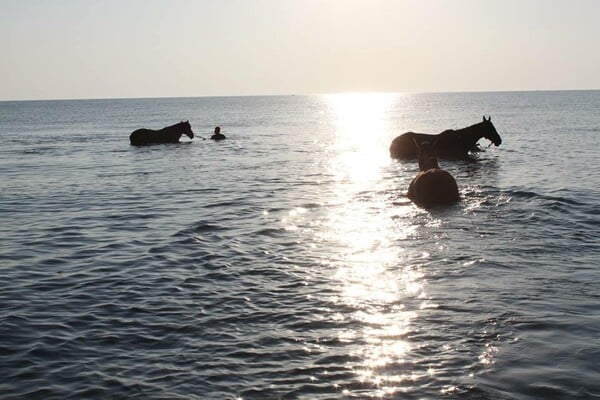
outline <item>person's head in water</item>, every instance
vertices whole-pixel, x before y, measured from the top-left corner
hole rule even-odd
[[[221,140],[225,139],[225,134],[224,136],[221,132],[220,134],[220,127],[218,126],[214,128],[214,133],[211,137],[212,140]]]

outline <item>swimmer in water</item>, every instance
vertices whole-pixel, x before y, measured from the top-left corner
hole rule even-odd
[[[221,134],[220,131],[220,127],[216,126],[214,130],[214,134],[209,138],[212,140],[223,140],[226,138],[225,135]]]

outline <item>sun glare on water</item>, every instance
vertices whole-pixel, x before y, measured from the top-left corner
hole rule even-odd
[[[393,206],[390,195],[398,191],[389,175],[393,170],[387,151],[390,134],[390,110],[399,96],[386,94],[345,94],[326,96],[334,128],[334,149],[329,165],[334,177],[331,200],[334,205],[317,234],[318,241],[337,250],[323,261],[332,270],[332,282],[338,294],[334,300],[343,310],[354,309],[351,316],[339,314],[337,318],[350,318],[356,328],[339,333],[339,341],[351,343],[355,341],[362,344],[352,347],[351,353],[363,361],[352,367],[359,381],[389,394],[401,388],[407,378],[406,371],[390,370],[388,366],[402,364],[411,350],[411,344],[405,338],[420,310],[414,304],[426,297],[422,273],[401,264],[405,255],[397,240],[411,231],[410,218],[398,218],[399,214],[412,212],[412,207]],[[406,306],[405,299],[409,299],[412,305]]]
[[[338,149],[335,168],[340,179],[348,178],[357,183],[362,183],[379,178],[381,167],[389,161],[386,151],[390,128],[387,114],[397,98],[396,94],[336,94],[325,96],[332,115],[335,131],[335,144]]]

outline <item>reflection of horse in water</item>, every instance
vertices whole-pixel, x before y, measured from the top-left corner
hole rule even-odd
[[[415,203],[426,208],[442,205],[449,205],[455,203],[459,200],[459,194],[457,184],[452,175],[446,171],[439,168],[435,150],[435,144],[427,142],[416,143],[415,139],[415,145],[418,151],[420,172],[412,181],[409,186],[408,193],[408,197]]]
[[[185,121],[159,130],[143,129],[135,130],[130,136],[131,145],[142,145],[162,143],[178,143],[181,135],[186,134],[191,140],[194,136],[189,121]]]
[[[476,143],[483,137],[491,141],[494,145],[499,146],[502,141],[491,121],[491,116],[487,119],[483,116],[483,121],[468,127],[457,130],[446,130],[436,135],[431,135],[411,132],[407,132],[395,138],[390,145],[390,156],[393,158],[413,158],[417,156],[417,150],[416,143],[420,143],[426,140],[435,143],[435,150],[440,157],[449,157],[466,158],[469,152],[477,152],[481,150]]]

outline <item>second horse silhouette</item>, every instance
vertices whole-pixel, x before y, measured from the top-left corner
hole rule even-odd
[[[408,197],[416,204],[423,207],[428,208],[445,205],[450,205],[458,202],[460,198],[456,181],[450,173],[440,168],[438,164],[434,143],[424,141],[419,143],[415,140],[415,145],[417,146],[420,172],[412,181],[409,186],[408,193]]]

